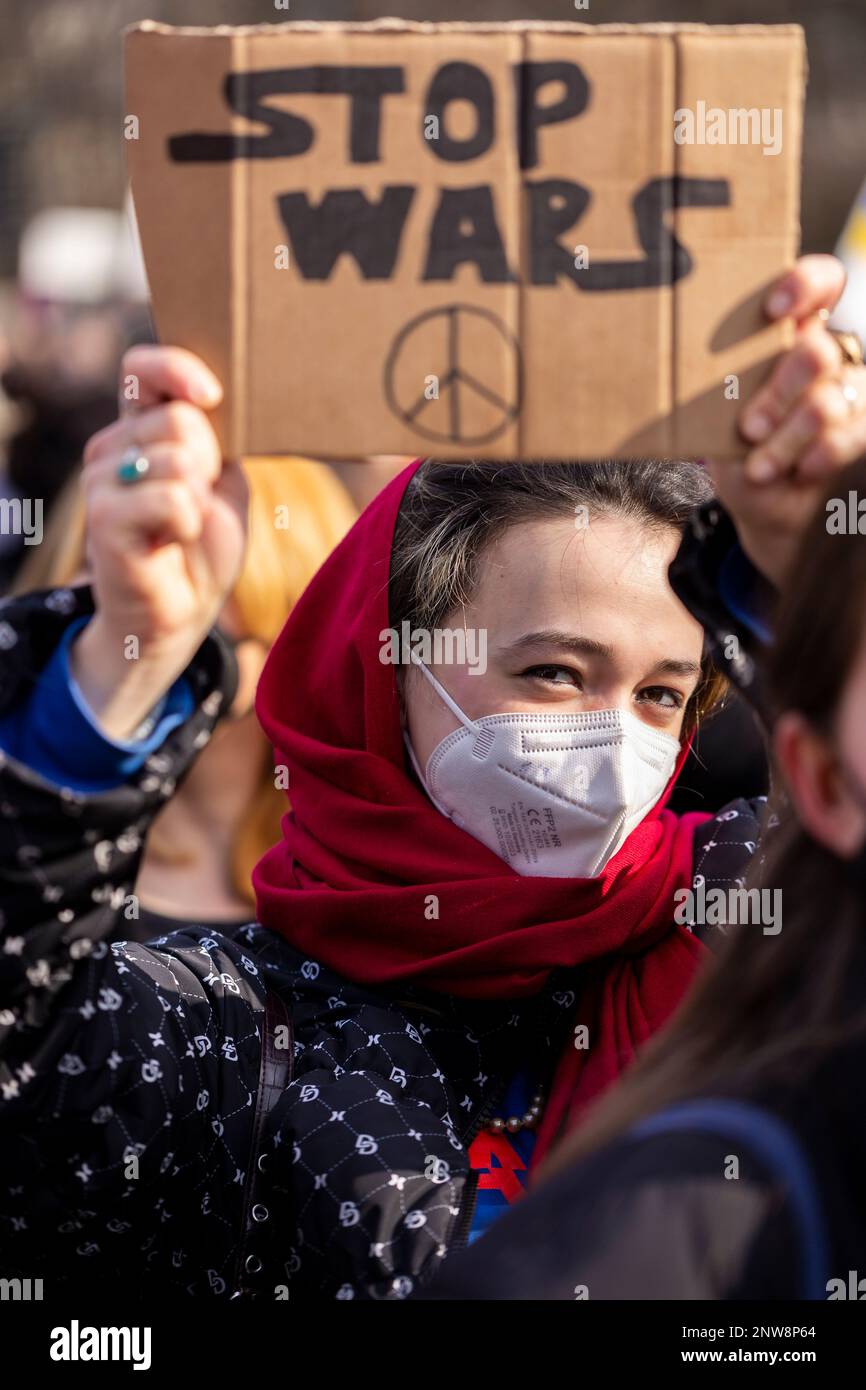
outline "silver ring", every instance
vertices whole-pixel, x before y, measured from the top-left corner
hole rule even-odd
[[[860,397],[857,389],[851,382],[839,382],[842,395],[848,406],[849,414],[853,416],[858,413],[860,402]]]
[[[118,464],[116,471],[117,480],[125,486],[137,484],[147,477],[151,467],[150,460],[135,447],[130,447],[125,450]]]

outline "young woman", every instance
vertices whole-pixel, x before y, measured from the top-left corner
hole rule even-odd
[[[866,1248],[864,1074],[866,1051],[866,548],[858,530],[839,531],[822,506],[806,534],[781,610],[770,665],[776,759],[791,801],[754,883],[780,896],[783,914],[780,931],[765,934],[759,926],[740,927],[678,1015],[580,1131],[563,1141],[540,1176],[539,1189],[474,1250],[448,1264],[436,1292],[443,1298],[862,1299]],[[861,461],[831,485],[828,507],[866,497],[866,462]]]
[[[1,1158],[6,1263],[29,1271],[50,1260],[54,1275],[269,1296],[405,1297],[428,1284],[450,1251],[490,1222],[477,1188],[507,1203],[532,1162],[628,1064],[681,1000],[707,948],[675,919],[675,896],[697,873],[734,884],[758,838],[752,807],[678,820],[662,808],[694,724],[715,690],[701,625],[673,594],[666,576],[688,518],[709,494],[703,472],[687,464],[421,467],[407,470],[374,502],[300,599],[264,670],[257,707],[293,805],[281,841],[255,875],[261,924],[235,933],[188,931],[149,945],[114,943],[146,828],[214,726],[222,698],[222,654],[206,635],[235,579],[244,541],[238,470],[222,462],[202,408],[219,395],[203,366],[179,351],[159,350],[124,364],[143,380],[142,410],[95,438],[87,462],[93,593],[34,596],[4,610],[5,710],[17,715],[0,772],[7,943],[0,959],[4,1124]],[[763,439],[748,462],[816,472],[862,450],[866,417],[842,392],[864,373],[847,369],[815,313],[839,293],[838,277],[824,262],[799,266],[777,290],[806,325],[742,424]],[[193,708],[138,769],[97,795],[38,774],[21,755],[41,692],[35,679],[76,617],[90,615],[70,649],[71,671],[105,741],[104,757],[122,755],[167,689]],[[814,499],[814,483],[726,486],[745,552],[775,579]],[[691,527],[703,556],[697,576],[712,592],[743,579],[723,561],[724,514],[706,502]],[[710,640],[747,677],[748,639],[732,653],[720,618]],[[138,661],[123,656],[129,633],[138,637]]]
[[[219,614],[219,630],[233,652],[238,678],[228,714],[150,830],[135,886],[135,900],[124,907],[123,932],[128,939],[148,940],[188,924],[230,927],[249,923],[254,904],[251,880],[252,868],[277,837],[286,795],[275,785],[271,753],[253,709],[255,689],[267,652],[305,586],[357,518],[351,499],[326,465],[299,458],[262,459],[244,468],[249,490],[247,549],[238,581]],[[16,579],[16,594],[38,589],[61,589],[87,580],[85,510],[80,477],[74,479],[56,504],[43,544],[31,551]],[[80,702],[66,720],[45,720],[41,745],[34,753],[36,769],[46,775],[80,776],[75,785],[89,791],[98,779],[100,738],[94,755],[94,732]],[[52,766],[53,739],[56,744],[62,767]]]

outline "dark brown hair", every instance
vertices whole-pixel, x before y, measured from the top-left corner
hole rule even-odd
[[[764,935],[759,926],[741,926],[733,932],[670,1024],[646,1048],[638,1063],[594,1110],[585,1125],[562,1140],[543,1170],[545,1177],[625,1131],[637,1121],[676,1101],[735,1085],[740,1094],[803,1077],[825,1057],[827,1051],[866,1026],[861,1004],[851,1000],[851,982],[864,948],[864,891],[843,861],[818,843],[799,825],[780,792],[773,800],[778,827],[768,833],[768,850],[749,875],[751,885],[781,889],[784,918],[778,935]],[[798,710],[831,739],[836,711],[866,634],[866,544],[860,534],[833,535],[827,527],[829,502],[853,490],[866,498],[865,459],[835,477],[802,540],[775,620],[776,638],[767,668],[773,711]]]

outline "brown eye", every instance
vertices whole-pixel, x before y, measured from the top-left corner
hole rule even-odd
[[[568,684],[575,685],[579,684],[579,677],[578,673],[569,668],[552,664],[529,668],[521,674],[523,678],[541,680],[551,684]]]
[[[639,698],[651,703],[657,704],[661,709],[677,710],[682,708],[684,704],[684,698],[679,692],[667,687],[649,687],[640,692]]]

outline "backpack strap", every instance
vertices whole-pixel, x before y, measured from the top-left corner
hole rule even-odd
[[[790,1128],[770,1112],[754,1104],[732,1099],[697,1099],[672,1106],[636,1126],[630,1133],[634,1138],[646,1138],[665,1133],[690,1130],[710,1132],[745,1143],[786,1186],[799,1233],[802,1267],[802,1298],[812,1301],[826,1300],[829,1263],[827,1238],[817,1186],[811,1165],[802,1147]]]

